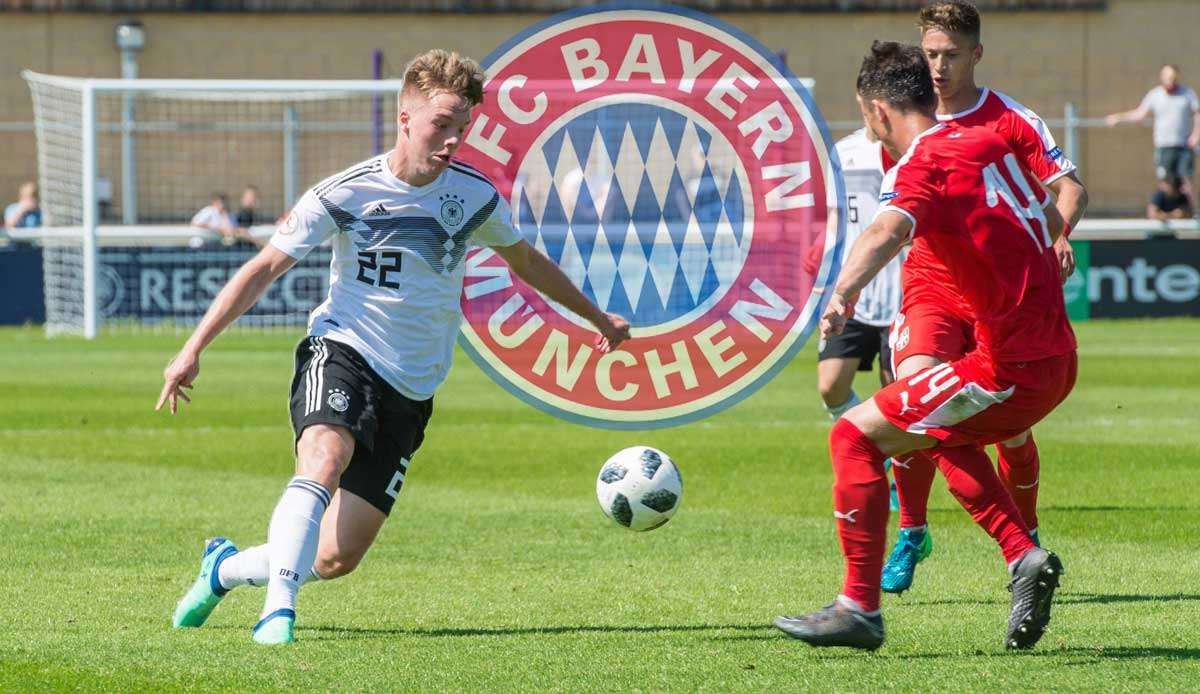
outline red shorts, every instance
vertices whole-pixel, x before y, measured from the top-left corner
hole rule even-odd
[[[918,355],[932,356],[942,362],[948,362],[963,358],[975,347],[973,322],[941,304],[928,301],[910,302],[906,300],[893,323],[889,337],[892,359],[893,372],[907,358]]]
[[[946,445],[991,444],[1012,438],[1029,429],[1048,414],[1068,396],[1076,381],[1077,357],[1075,352],[1035,361],[994,363],[975,350],[963,358],[929,368],[893,383],[876,393],[874,400],[888,422],[911,433],[931,435]]]

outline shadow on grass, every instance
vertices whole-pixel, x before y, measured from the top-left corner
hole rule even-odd
[[[316,640],[328,639],[367,638],[382,636],[411,636],[436,638],[447,637],[567,635],[585,633],[674,633],[716,631],[761,631],[774,630],[769,624],[700,624],[696,625],[592,625],[525,627],[471,628],[365,628],[322,625],[300,628],[304,632],[314,632],[328,636],[307,637]]]
[[[836,660],[865,657],[902,660],[924,659],[1002,658],[1036,657],[1041,658],[1070,658],[1066,663],[1072,665],[1087,664],[1107,660],[1158,660],[1185,661],[1200,660],[1200,648],[1149,646],[1130,647],[1117,646],[1064,647],[1016,651],[996,650],[992,651],[978,650],[971,652],[914,652],[905,650],[890,652],[886,644],[881,650],[870,653],[848,649],[810,649],[800,642],[797,647],[812,653],[821,659]],[[787,638],[777,633],[761,635],[725,635],[713,636],[710,640],[731,641],[763,641]]]
[[[1038,513],[1054,512],[1061,513],[1109,513],[1113,512],[1142,513],[1193,511],[1195,507],[1181,506],[1123,506],[1101,505],[1059,505],[1055,506],[1038,507]],[[958,507],[944,507],[927,509],[927,515],[948,516],[963,516],[963,510]]]
[[[1095,604],[1145,603],[1158,603],[1200,601],[1200,594],[1104,594],[1073,592],[1059,592],[1054,601],[1054,605]],[[897,599],[895,606],[982,605],[997,605],[1008,604],[1008,598],[998,597],[994,599],[978,598],[918,600]]]
[[[1200,601],[1200,594],[1185,594],[1181,593],[1169,594],[1105,594],[1083,593],[1063,593],[1055,599],[1055,604],[1098,604],[1174,602]]]
[[[1095,646],[1093,647],[1069,647],[1030,652],[1028,655],[1053,657],[1062,656],[1084,657],[1093,660],[1128,660],[1151,659],[1176,660],[1200,660],[1200,648],[1184,648],[1149,646],[1142,647],[1106,646]]]

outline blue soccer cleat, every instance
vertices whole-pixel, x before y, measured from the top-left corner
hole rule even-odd
[[[932,535],[927,528],[922,530],[910,529],[901,529],[895,546],[883,570],[881,580],[881,589],[888,593],[901,594],[912,586],[916,565],[931,554],[933,546]]]
[[[218,536],[207,542],[203,553],[198,577],[189,590],[178,603],[173,618],[173,627],[178,628],[192,628],[201,626],[228,591],[219,584],[218,573],[220,563],[238,552],[236,546],[226,538]]]
[[[295,617],[294,609],[279,609],[266,616],[257,623],[253,630],[253,639],[256,643],[264,645],[280,645],[294,642],[293,630]]]

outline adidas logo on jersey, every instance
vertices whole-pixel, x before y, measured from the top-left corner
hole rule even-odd
[[[375,208],[368,212],[366,216],[389,216],[390,214],[386,209],[382,203],[381,203],[375,207]]]

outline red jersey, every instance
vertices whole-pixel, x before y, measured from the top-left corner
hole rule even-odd
[[[913,222],[914,249],[921,243],[946,271],[946,282],[932,274],[922,278],[914,290],[922,292],[924,283],[937,282],[938,294],[961,297],[974,317],[977,348],[995,362],[1033,361],[1074,351],[1076,342],[1067,318],[1059,275],[1044,209],[1051,200],[1038,183],[1020,164],[1016,154],[999,135],[989,129],[938,125],[922,133],[883,179],[879,214],[891,211],[903,214]]]
[[[1044,121],[1035,113],[1006,95],[984,87],[979,99],[973,107],[958,113],[936,116],[940,122],[965,127],[984,127],[999,134],[1016,155],[1022,166],[1046,185],[1076,170],[1076,166],[1068,159],[1057,145]],[[926,244],[917,242],[913,244],[903,270],[903,291],[914,291],[913,299],[924,299],[923,293],[948,284],[949,274],[944,266],[930,251]],[[944,306],[963,319],[970,320],[973,314],[958,294],[933,293],[927,299]],[[885,171],[890,163],[885,159]]]

